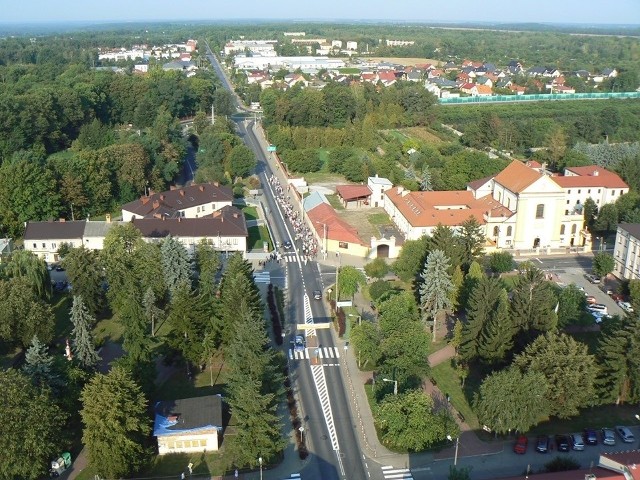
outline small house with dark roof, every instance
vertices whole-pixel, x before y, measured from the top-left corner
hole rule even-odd
[[[122,221],[127,222],[135,218],[176,218],[180,217],[187,218],[197,218],[206,216],[223,207],[232,205],[233,199],[233,193],[230,187],[222,186],[217,183],[205,183],[201,184],[195,184],[158,193],[152,193],[122,206]]]
[[[48,262],[55,262],[59,260],[58,251],[62,244],[66,244],[73,248],[82,246],[85,227],[87,220],[75,221],[41,221],[27,222],[24,235],[24,248],[29,251]]]
[[[153,435],[157,438],[159,455],[174,453],[192,453],[218,451],[223,430],[222,399],[219,395],[207,396],[159,402],[155,405],[155,415]]]

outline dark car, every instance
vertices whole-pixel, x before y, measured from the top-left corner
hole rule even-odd
[[[597,445],[598,443],[598,439],[597,434],[595,429],[585,429],[583,435],[584,443],[588,445]]]
[[[292,244],[291,242],[287,240],[288,241],[284,241],[283,244],[284,249],[288,250],[292,248]]]
[[[60,265],[58,265],[55,267],[55,271],[60,272],[65,271],[64,267]]]
[[[316,300],[321,300],[322,298],[322,292],[319,290],[314,290],[313,293],[313,298]]]
[[[570,444],[568,436],[564,435],[557,435],[555,438],[556,445],[557,451],[562,452],[569,452],[570,448]]]
[[[541,435],[537,437],[535,450],[540,453],[546,453],[549,451],[550,447],[550,441],[548,436],[544,435]]]
[[[515,453],[520,454],[525,454],[527,449],[528,441],[527,437],[523,435],[520,435],[517,439],[513,449]]]

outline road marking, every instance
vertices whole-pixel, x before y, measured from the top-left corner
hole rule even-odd
[[[311,370],[325,420],[333,450],[338,452],[339,448],[337,435],[333,418],[329,395],[323,368],[322,365],[311,365]]]
[[[538,258],[533,258],[541,264],[543,264],[542,260],[541,260]]]
[[[382,471],[384,478],[390,480],[395,479],[399,479],[414,480],[410,470],[407,468],[397,468],[393,466],[382,466]]]
[[[262,271],[260,272],[255,272],[254,271],[253,276],[255,283],[262,283],[267,284],[271,283],[271,276],[269,271]]]
[[[292,473],[290,476],[282,480],[288,480],[301,479],[301,475],[298,473]]]

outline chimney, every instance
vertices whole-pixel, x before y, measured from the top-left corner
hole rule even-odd
[[[599,171],[598,169],[594,169],[593,176],[599,176]]]
[[[142,205],[146,205],[149,201],[149,197],[145,196],[143,196],[142,198],[141,196],[141,201]]]
[[[204,185],[200,185],[199,188],[200,191],[203,192],[204,192]]]
[[[153,216],[153,218],[157,219],[161,219],[162,217],[162,215],[158,213],[155,213]]]
[[[181,218],[179,215],[178,217],[178,221],[180,224],[181,220]]]
[[[410,193],[408,190],[404,190],[404,188],[401,193],[401,196],[404,197]]]
[[[171,189],[172,191],[177,189],[178,188],[174,185],[171,185],[170,187],[170,191]]]
[[[164,201],[166,197],[164,196],[166,195],[160,195],[160,200],[163,201]]]
[[[180,196],[184,197],[185,196],[185,192],[184,190],[180,190]]]
[[[217,182],[215,182],[212,184],[216,187],[219,187],[219,182],[215,181]]]
[[[401,193],[405,190],[404,189],[402,186],[398,186],[397,189],[397,194],[403,194]]]
[[[105,216],[106,223],[111,223],[111,214],[107,213]]]

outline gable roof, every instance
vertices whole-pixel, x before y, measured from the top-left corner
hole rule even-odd
[[[496,176],[495,175],[491,175],[480,179],[469,182],[467,185],[468,188],[475,191],[476,190],[483,186]]]
[[[370,196],[372,192],[367,185],[339,185],[335,187],[337,193],[343,200],[348,201]]]
[[[619,223],[618,227],[627,232],[632,236],[635,238],[640,239],[640,223]]]
[[[164,217],[158,218],[137,218],[132,220],[133,225],[141,231],[143,238],[163,238],[170,235],[176,237],[248,237],[248,232],[245,217],[240,210],[232,206],[226,206],[210,215],[198,218],[168,218]]]
[[[560,176],[552,177],[557,184],[564,188],[592,187],[615,188],[626,189],[630,187],[615,173],[595,165],[578,167],[566,167],[564,176]]]
[[[129,212],[144,218],[159,215],[175,217],[179,211],[209,203],[216,202],[233,202],[233,197],[232,188],[213,183],[205,183],[203,184],[194,184],[184,187],[144,196],[137,200],[128,203],[122,206],[122,210]]]
[[[513,160],[506,168],[496,175],[495,181],[512,192],[515,193],[520,193],[536,181],[542,177],[542,174],[528,167],[522,162],[518,160]]]
[[[324,194],[318,191],[312,191],[308,196],[303,199],[303,208],[305,211],[309,211],[321,204],[329,204],[329,203]]]
[[[61,240],[82,239],[85,229],[86,219],[79,221],[43,221],[27,222],[24,235],[24,241],[35,240],[45,240],[50,239]]]
[[[307,216],[311,221],[319,237],[322,238],[326,233],[327,239],[332,240],[362,245],[367,246],[359,236],[357,230],[339,217],[333,208],[328,204],[322,203],[307,212]]]
[[[155,406],[154,436],[178,435],[185,432],[189,432],[211,430],[222,430],[222,400],[220,395],[210,395],[208,396],[157,402]]]

